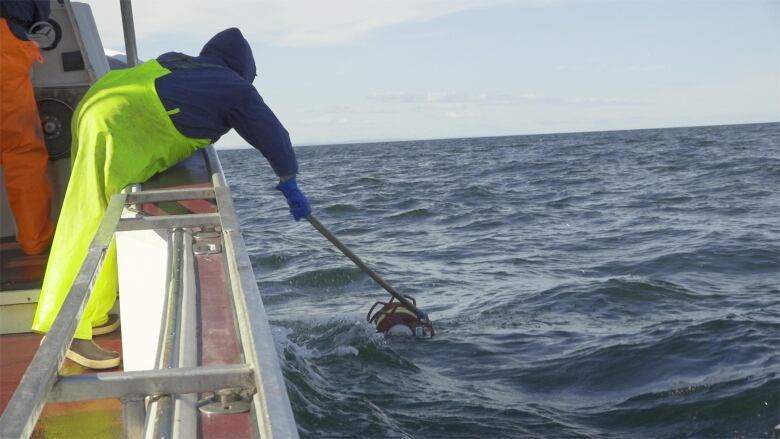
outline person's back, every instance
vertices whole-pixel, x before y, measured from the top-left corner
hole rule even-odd
[[[204,46],[199,56],[193,57],[174,52],[169,52],[158,57],[157,61],[172,73],[156,80],[157,92],[166,109],[171,113],[171,119],[179,131],[186,136],[196,138],[207,138],[215,142],[232,128],[251,145],[263,153],[279,177],[295,175],[298,169],[288,132],[265,103],[252,83],[256,75],[256,68],[250,47],[238,29],[230,28],[217,34]]]

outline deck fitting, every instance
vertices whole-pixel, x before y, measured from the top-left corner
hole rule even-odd
[[[222,248],[221,244],[217,243],[197,243],[193,245],[193,252],[195,255],[212,254],[222,253]]]
[[[198,405],[201,412],[211,415],[226,414],[231,414],[248,412],[250,409],[251,400],[245,391],[241,393],[240,389],[227,389],[218,389],[211,398],[207,398],[199,401]]]

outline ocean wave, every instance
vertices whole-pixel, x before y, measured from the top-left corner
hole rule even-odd
[[[388,216],[387,219],[394,220],[416,219],[429,217],[435,214],[432,211],[426,208],[417,208]]]
[[[779,422],[777,331],[780,325],[780,231],[776,219],[780,124],[461,139],[295,148],[306,177],[300,183],[318,217],[397,289],[415,295],[432,318],[438,334],[431,340],[385,340],[363,319],[371,303],[388,296],[303,221],[293,223],[270,175],[260,174],[256,150],[228,152],[223,160],[268,315],[286,332],[277,346],[301,437],[502,438],[531,437],[768,437]]]
[[[617,339],[615,344],[584,348],[564,356],[507,372],[499,377],[529,393],[565,392],[571,398],[598,400],[632,395],[639,391],[644,393],[660,391],[682,381],[718,381],[722,376],[750,371],[757,373],[775,364],[780,357],[773,346],[777,325],[746,320],[718,319],[681,327],[673,324],[659,324],[653,328]]]
[[[606,430],[657,437],[746,437],[772,437],[774,428],[780,421],[780,406],[776,398],[767,398],[780,388],[780,381],[775,373],[758,376],[749,375],[722,381],[691,385],[634,396],[610,409],[598,409],[599,417],[593,417],[593,423]]]
[[[324,288],[333,287],[340,287],[348,285],[354,282],[365,278],[365,274],[358,268],[330,268],[326,269],[318,269],[301,272],[288,278],[287,283],[293,286],[300,287],[320,287]]]
[[[351,214],[357,212],[360,210],[357,206],[350,204],[332,204],[324,207],[324,211],[328,214],[336,215],[347,214]]]

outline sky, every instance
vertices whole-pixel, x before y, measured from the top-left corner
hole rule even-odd
[[[258,70],[254,85],[288,130],[295,145],[370,141],[473,137],[780,121],[780,0],[327,0],[198,0],[184,1],[132,0],[140,59],[150,59],[170,50],[195,55],[212,35],[228,27],[239,27],[252,46]],[[124,52],[118,0],[89,0],[105,47]],[[218,141],[218,148],[248,146],[233,131]]]

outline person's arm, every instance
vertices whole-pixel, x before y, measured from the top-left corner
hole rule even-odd
[[[263,154],[281,181],[285,181],[297,174],[298,170],[298,163],[287,131],[272,111],[265,103],[254,87],[248,86],[244,94],[233,107],[228,116],[229,125],[245,140]]]
[[[260,151],[270,164],[280,181],[276,188],[282,192],[286,199],[292,215],[296,221],[309,215],[312,210],[306,197],[297,185],[296,175],[298,171],[298,163],[287,131],[263,100],[254,87],[250,86],[244,96],[239,100],[240,104],[233,107],[229,114],[229,123],[244,140]]]

